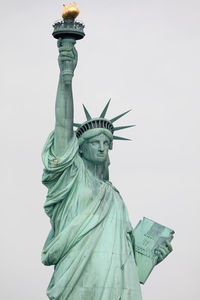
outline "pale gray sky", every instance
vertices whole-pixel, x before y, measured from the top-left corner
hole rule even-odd
[[[117,124],[136,124],[136,127],[123,132],[124,136],[132,138],[133,142],[115,142],[111,156],[110,176],[112,183],[119,189],[128,208],[131,221],[135,227],[140,218],[145,216],[174,229],[176,233],[173,243],[174,251],[166,260],[155,269],[142,290],[144,300],[195,300],[200,299],[199,282],[199,264],[200,242],[199,234],[200,190],[199,186],[200,168],[199,115],[200,23],[200,2],[193,0],[158,0],[122,1],[106,0],[97,1],[81,0],[77,2],[81,12],[79,19],[85,22],[86,37],[77,43],[79,58],[73,85],[75,105],[75,121],[80,122],[85,120],[81,106],[83,102],[94,117],[98,115],[108,99],[112,98],[108,118],[112,117],[132,107],[132,111]],[[45,291],[53,271],[51,267],[44,267],[40,261],[40,253],[50,227],[49,221],[43,212],[46,190],[40,182],[43,167],[40,156],[42,148],[48,134],[54,127],[54,107],[58,75],[56,40],[51,35],[53,22],[60,17],[63,1],[24,1],[1,2],[1,79],[2,87],[1,124],[2,128],[1,165],[2,198],[1,203],[1,298],[5,300],[19,299],[30,300],[46,300]]]

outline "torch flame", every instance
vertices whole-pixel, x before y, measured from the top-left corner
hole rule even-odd
[[[65,20],[65,18],[74,19],[78,16],[80,12],[75,2],[72,3],[68,6],[64,4],[64,8],[62,14],[62,16]]]

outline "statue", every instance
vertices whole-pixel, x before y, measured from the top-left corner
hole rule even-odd
[[[42,264],[55,266],[53,275],[47,290],[48,297],[52,300],[121,300],[138,300],[142,299],[140,287],[138,268],[135,261],[135,250],[134,231],[129,220],[127,210],[118,190],[109,180],[109,152],[112,148],[113,139],[126,139],[114,135],[115,131],[126,128],[130,126],[114,127],[113,122],[123,116],[126,112],[108,121],[105,117],[109,101],[98,118],[92,118],[84,106],[87,121],[83,124],[74,123],[73,114],[72,80],[77,62],[77,52],[74,46],[77,39],[84,38],[83,24],[74,20],[78,13],[74,3],[64,9],[63,20],[55,24],[53,36],[58,39],[59,56],[58,60],[60,71],[55,110],[56,118],[55,130],[50,135],[45,145],[42,156],[45,167],[42,180],[49,190],[44,207],[46,214],[49,216],[52,228],[45,243],[42,253]],[[158,244],[152,253],[154,258],[154,265],[163,260],[172,250],[170,240],[166,238],[162,244]],[[74,133],[73,126],[79,127]],[[138,229],[135,234],[137,237]]]

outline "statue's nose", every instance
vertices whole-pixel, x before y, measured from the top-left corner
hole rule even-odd
[[[100,143],[99,151],[102,152],[104,151],[104,144],[102,143]]]

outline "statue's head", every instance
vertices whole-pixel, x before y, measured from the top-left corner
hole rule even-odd
[[[114,139],[119,140],[128,140],[128,139],[114,135],[114,132],[122,129],[129,128],[135,125],[122,126],[118,127],[114,127],[113,123],[130,111],[127,111],[109,120],[105,118],[106,113],[110,102],[109,100],[99,117],[95,118],[92,118],[85,106],[83,106],[87,121],[82,124],[74,123],[74,126],[78,128],[76,131],[76,135],[79,141],[79,152],[82,158],[86,160],[95,164],[105,164],[106,173],[107,173],[106,177],[108,177],[108,170],[109,162],[108,151],[112,149],[112,143]]]
[[[80,155],[86,160],[94,163],[95,164],[105,164],[108,160],[108,153],[111,148],[112,150],[112,142],[113,138],[109,131],[105,129],[100,128],[98,129],[94,129],[84,133],[82,137],[79,141],[79,146],[80,144],[79,151]]]
[[[103,176],[104,180],[108,180],[109,178],[109,173],[108,169],[110,162],[108,153],[112,148],[113,136],[111,132],[109,130],[101,128],[95,128],[84,132],[79,140],[79,153],[82,158],[87,161],[97,166],[98,165],[103,165]]]

